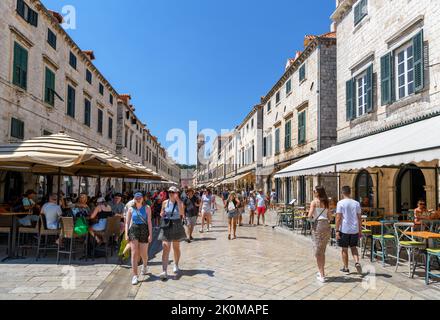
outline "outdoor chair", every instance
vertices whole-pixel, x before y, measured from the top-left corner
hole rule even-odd
[[[35,225],[36,226],[31,226],[29,227],[25,226],[21,226],[18,228],[17,241],[17,246],[18,250],[22,249],[22,254],[25,255],[28,249],[32,249],[37,248],[37,244],[36,242],[39,231],[40,220],[39,219]]]
[[[415,241],[413,237],[405,234],[407,232],[414,231],[414,223],[395,223],[394,225],[395,235],[397,243],[397,254],[396,267],[395,271],[397,273],[400,262],[400,254],[403,248],[406,250],[408,258],[409,277],[414,277],[414,274],[417,267],[417,257],[420,255],[425,256],[421,253],[426,247],[425,243],[421,242]]]
[[[382,265],[385,265],[385,261],[388,256],[388,245],[391,243],[395,249],[395,243],[394,224],[397,223],[397,220],[393,221],[394,220],[383,220],[381,228],[381,234],[372,234],[372,246],[371,250],[372,250],[371,256],[373,261],[374,258],[380,258],[382,261]],[[376,249],[379,243],[381,250],[379,253]]]
[[[120,226],[121,221],[121,217],[117,216],[107,218],[107,222],[105,231],[100,232],[94,231],[95,236],[100,236],[103,240],[102,244],[104,245],[104,249],[97,248],[96,240],[93,241],[93,257],[95,257],[96,251],[104,251],[105,255],[105,263],[108,263],[108,252],[110,248],[110,256],[113,256],[114,252],[114,246],[118,244],[118,241],[121,233]]]
[[[74,232],[74,219],[70,217],[61,217],[61,229],[60,236],[58,244],[57,259],[57,264],[59,264],[61,254],[68,255],[69,257],[69,264],[70,266],[73,255],[74,259],[77,252],[75,243],[79,240],[84,240],[84,252],[86,261],[87,261],[88,247],[88,234],[80,236]],[[63,245],[63,250],[61,249]],[[68,245],[65,243],[68,242]]]
[[[431,266],[432,258],[437,258],[437,262],[439,262],[440,260],[440,249],[427,249],[427,254],[426,271],[426,275],[425,279],[426,285],[429,285],[431,277],[432,278],[440,278],[440,274],[438,273],[433,273],[431,270]]]
[[[6,254],[10,254],[9,253],[8,251],[11,244],[12,226],[12,217],[4,216],[0,216],[0,234],[6,234],[7,236],[8,241],[7,242]]]
[[[44,251],[44,256],[46,256],[48,250],[55,251],[59,250],[58,249],[58,245],[54,246],[55,245],[49,246],[48,242],[49,237],[59,238],[58,237],[60,233],[60,229],[56,230],[52,230],[48,229],[47,228],[46,216],[44,214],[40,215],[40,221],[39,226],[40,224],[38,235],[37,246],[36,259],[37,262],[40,256],[40,251]],[[42,247],[42,240],[44,236],[44,244]]]

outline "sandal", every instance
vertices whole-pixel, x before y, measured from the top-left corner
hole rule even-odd
[[[228,240],[231,240],[231,235],[228,235]]]

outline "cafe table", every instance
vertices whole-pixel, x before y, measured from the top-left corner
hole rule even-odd
[[[7,217],[11,217],[12,219],[12,237],[8,250],[8,256],[1,261],[2,262],[9,260],[23,259],[25,257],[22,257],[18,256],[16,245],[17,234],[18,230],[18,222],[19,216],[27,216],[33,214],[29,212],[14,213],[16,212],[8,212],[6,213],[0,213],[0,216]]]
[[[410,236],[417,238],[422,239],[426,241],[427,248],[429,248],[429,240],[440,240],[440,234],[438,233],[423,231],[415,231],[409,232],[409,231],[404,233],[405,235]]]

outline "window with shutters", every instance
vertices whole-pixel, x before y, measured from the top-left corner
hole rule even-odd
[[[413,47],[412,43],[411,43],[396,51],[395,58],[396,89],[396,98],[401,99],[407,97],[415,92],[414,87],[414,62]]]
[[[27,81],[28,59],[28,51],[16,42],[14,44],[14,50],[13,73],[13,84],[25,90],[27,89]]]
[[[281,93],[278,91],[276,94],[276,104],[280,103],[281,99]]]
[[[69,63],[72,68],[76,70],[77,68],[77,57],[71,52],[70,51],[69,59]]]
[[[100,83],[99,86],[99,92],[103,97],[104,93],[104,87],[102,83]]]
[[[275,153],[277,156],[280,152],[280,130],[278,127],[275,131]]]
[[[11,121],[11,137],[14,138],[22,140],[24,139],[24,122],[15,118],[12,118]]]
[[[89,127],[91,127],[91,102],[89,99],[85,99],[84,104],[84,124]]]
[[[47,41],[50,46],[54,49],[56,50],[57,44],[57,37],[55,33],[50,29],[48,29],[48,36]]]
[[[292,144],[291,126],[291,122],[290,120],[286,122],[285,127],[285,150],[289,150],[291,148]]]
[[[271,103],[271,101],[269,101],[267,105],[267,112],[270,112],[272,108]]]
[[[55,90],[55,74],[50,69],[46,67],[45,72],[45,84],[44,99],[45,103],[50,104],[48,105],[54,106]]]
[[[298,144],[304,144],[306,141],[306,111],[303,111],[298,114]]]
[[[113,100],[114,102],[113,98],[114,99],[112,94],[110,94],[109,97],[109,101],[112,106],[113,104]]]
[[[359,0],[357,4],[355,5],[354,10],[354,24],[355,26],[359,24],[364,18],[368,13],[368,0]]]
[[[109,117],[108,122],[108,138],[111,140],[113,137],[113,118]]]
[[[30,8],[24,1],[25,0],[17,0],[17,6],[16,10],[18,14],[19,15],[28,23],[36,27],[38,26],[38,13]]]
[[[264,137],[263,140],[263,157],[266,157],[267,155],[267,137]]]
[[[287,95],[291,93],[292,89],[291,79],[289,79],[286,84],[286,93]]]
[[[73,118],[75,118],[75,99],[76,99],[75,95],[76,93],[74,88],[69,85],[68,87],[67,98],[67,115]]]
[[[92,84],[92,75],[91,71],[87,69],[86,72],[86,81],[90,84]]]
[[[100,134],[104,133],[103,132],[103,111],[100,109],[98,109],[98,123],[97,132]]]
[[[306,78],[306,67],[304,63],[300,68],[299,71],[299,82],[301,82],[305,80]]]
[[[356,116],[359,117],[363,116],[366,112],[367,108],[367,76],[366,72],[356,78],[357,98],[356,100],[357,104],[356,112]]]

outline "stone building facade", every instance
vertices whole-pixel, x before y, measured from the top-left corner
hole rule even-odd
[[[440,41],[437,36],[440,31],[437,14],[440,10],[440,2],[427,0],[413,1],[365,0],[339,0],[335,11],[332,16],[336,26],[338,38],[337,48],[338,52],[337,60],[338,142],[342,143],[353,140],[438,115],[440,111],[440,98],[437,85],[440,72],[439,52]],[[419,199],[425,199],[429,208],[434,209],[438,203],[437,174],[438,160],[421,163],[404,164],[394,168],[369,168],[341,176],[341,184],[352,186],[356,197],[367,206],[378,206],[388,213],[400,212],[406,209],[415,207]]]
[[[0,50],[2,54],[0,60],[0,143],[12,143],[35,137],[63,132],[94,147],[105,149],[113,153],[120,151],[119,136],[119,107],[131,108],[129,105],[122,106],[119,94],[94,64],[95,56],[93,51],[83,51],[72,39],[61,26],[63,18],[60,14],[49,10],[38,0],[5,0],[0,2]],[[0,177],[0,202],[7,201],[14,196],[18,196],[26,189],[44,190],[55,183],[51,177],[41,177],[13,172],[1,172]],[[138,128],[135,132],[139,150],[121,153],[133,160],[142,162],[143,136],[144,126],[136,119]],[[64,176],[61,189],[67,194],[78,193],[80,180]],[[81,191],[94,194],[98,188],[96,179],[84,178],[81,181]],[[101,192],[108,187],[118,185],[116,179],[101,179]]]
[[[313,186],[323,183],[332,198],[336,196],[336,183],[335,178],[327,177],[306,177],[275,179],[274,176],[276,172],[309,155],[334,145],[336,140],[336,35],[333,31],[320,36],[306,36],[304,42],[304,50],[288,61],[283,75],[262,100],[264,118],[263,125],[263,174],[265,191],[276,190],[280,202],[289,203],[292,199],[297,199],[299,204],[311,201]]]

